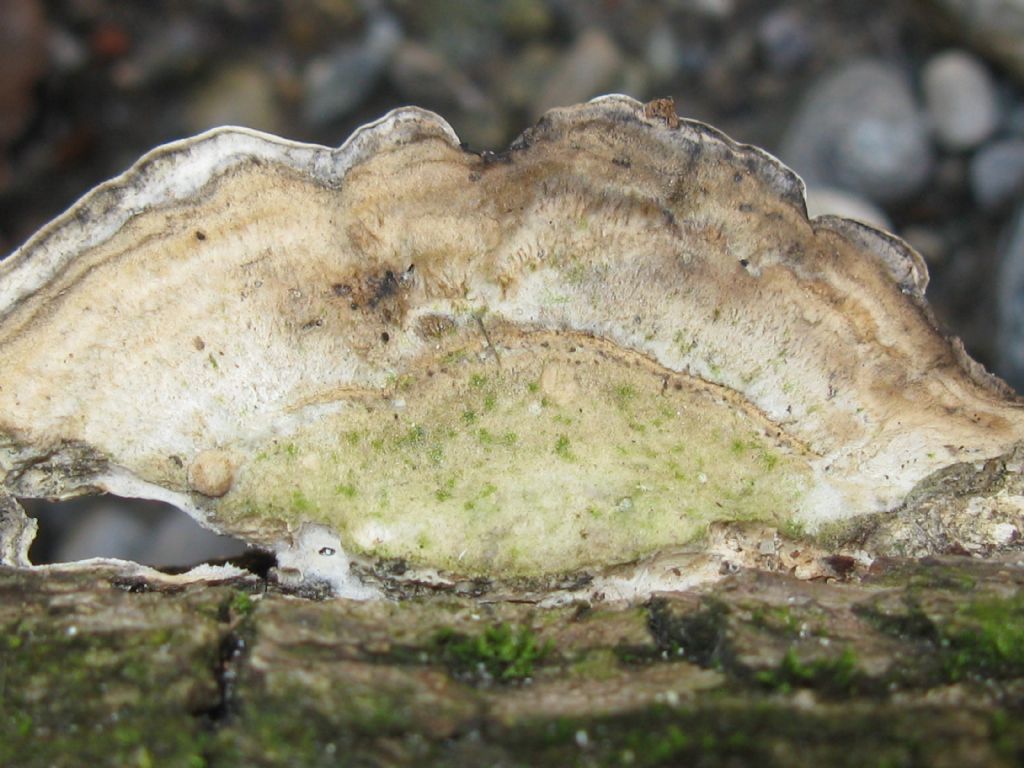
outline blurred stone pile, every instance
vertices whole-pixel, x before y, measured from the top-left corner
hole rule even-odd
[[[193,0],[120,3],[108,0],[0,0],[0,251],[8,252],[90,187],[128,167],[144,150],[219,124],[241,124],[301,140],[337,145],[356,127],[399,105],[414,103],[443,113],[471,149],[501,149],[546,109],[616,90],[643,99],[672,96],[681,115],[712,123],[739,141],[757,144],[779,155],[808,181],[811,213],[840,213],[881,225],[904,237],[926,257],[933,275],[929,295],[940,321],[963,338],[974,356],[1024,387],[1024,0],[899,0],[867,6],[860,0],[302,0],[280,4],[266,0]]]

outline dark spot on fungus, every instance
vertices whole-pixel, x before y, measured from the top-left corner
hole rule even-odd
[[[400,323],[403,319],[408,308],[408,290],[412,283],[412,277],[416,265],[410,264],[404,268],[386,267],[373,271],[355,270],[344,276],[339,275],[331,287],[334,296],[348,298],[351,311],[363,310],[374,313],[383,324]],[[378,332],[373,331],[375,339]]]
[[[197,351],[201,351],[205,349],[205,343],[201,337],[197,336],[192,339],[193,346]]]
[[[739,263],[743,268],[747,268],[749,265],[749,261],[746,259],[741,259],[740,258]]]
[[[204,241],[208,238],[207,237],[205,233],[197,230],[195,233],[195,238],[200,241]]]
[[[374,308],[381,303],[395,296],[398,292],[400,287],[398,278],[393,270],[387,269],[382,276],[372,276],[367,279],[367,285],[371,293],[368,304],[370,308]]]
[[[380,336],[382,342],[387,344],[390,340],[390,336],[388,332],[382,332]]]

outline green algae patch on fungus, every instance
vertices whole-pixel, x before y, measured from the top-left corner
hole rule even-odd
[[[260,445],[252,452],[261,458],[240,469],[235,488],[223,500],[220,515],[238,529],[256,525],[252,515],[263,515],[296,527],[303,522],[323,523],[338,532],[348,552],[369,556],[405,559],[409,564],[472,575],[536,576],[622,562],[699,538],[713,521],[760,520],[783,524],[794,512],[808,483],[807,461],[798,447],[783,442],[764,420],[723,390],[661,369],[642,356],[618,351],[594,339],[545,336],[544,346],[507,343],[500,351],[500,362],[467,358],[439,369],[406,374],[401,399],[350,400],[342,410],[287,436]]]

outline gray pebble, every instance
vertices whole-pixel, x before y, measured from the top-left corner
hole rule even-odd
[[[139,42],[135,49],[135,53],[119,61],[113,66],[111,75],[118,87],[128,89],[158,88],[160,83],[190,75],[202,70],[204,66],[216,61],[219,52],[216,38],[200,22],[191,18],[183,17],[169,19],[159,26],[159,32]],[[229,67],[235,62],[230,59],[224,66]]]
[[[922,70],[921,83],[930,122],[937,138],[945,146],[954,150],[972,149],[989,137],[997,128],[1000,118],[999,102],[995,86],[988,71],[980,61],[965,51],[953,50],[936,55],[927,62]]]
[[[305,116],[312,124],[324,124],[344,116],[362,103],[376,85],[402,38],[401,30],[396,20],[389,15],[379,14],[370,21],[365,38],[357,44],[342,44],[326,55],[318,57],[309,64],[305,73]]]
[[[133,515],[120,512],[114,505],[104,504],[79,515],[73,522],[73,529],[57,548],[54,557],[55,562],[68,562],[95,557],[107,557],[146,562],[147,544],[152,532],[151,522],[141,515]]]
[[[824,215],[839,216],[856,220],[887,231],[892,229],[892,225],[887,215],[873,203],[852,193],[834,188],[819,186],[809,186],[806,193],[808,216],[812,218]]]
[[[95,557],[111,557],[157,566],[189,566],[204,560],[236,556],[245,552],[245,545],[236,539],[217,535],[203,528],[185,513],[164,505],[128,500],[104,499],[100,500],[79,501],[52,507],[48,516],[51,526],[64,532],[51,558],[56,562],[68,562]]]
[[[900,231],[901,238],[923,257],[929,267],[945,264],[949,256],[949,244],[943,234],[936,231],[933,227],[924,225],[911,225]]]
[[[434,108],[453,107],[464,110],[480,109],[488,103],[486,97],[465,73],[450,64],[436,51],[413,41],[406,41],[396,52],[389,68],[389,79],[402,97],[411,103],[422,103]]]
[[[502,101],[507,106],[517,110],[528,110],[537,94],[548,82],[550,72],[561,56],[557,47],[544,43],[527,46],[520,55],[513,57],[509,63],[498,71],[494,82],[493,91]]]
[[[998,60],[1019,78],[1024,77],[1024,0],[930,0],[930,5],[944,12],[960,36],[987,56]]]
[[[1024,206],[1021,206],[1004,235],[1000,249],[1000,260],[997,287],[998,321],[997,348],[997,372],[1002,376],[1019,392],[1024,392]]]
[[[389,70],[390,81],[406,101],[443,112],[462,140],[475,149],[501,147],[507,140],[503,115],[491,99],[460,69],[445,60],[439,53],[412,41],[407,41],[401,45],[392,60]]]
[[[154,531],[142,561],[159,566],[191,566],[201,562],[239,556],[248,549],[242,541],[228,536],[221,536],[203,528],[186,514],[174,511],[166,514]]]
[[[1024,103],[1018,101],[1007,104],[1007,113],[1004,119],[1004,126],[1006,133],[1010,135],[1024,137]]]
[[[645,61],[653,77],[660,82],[671,81],[679,72],[681,67],[680,44],[671,26],[662,24],[655,26],[648,39],[645,51]]]
[[[735,14],[736,10],[736,5],[735,0],[684,0],[679,4],[685,9],[690,12],[719,20],[726,20]]]
[[[858,60],[843,65],[815,83],[805,97],[782,142],[781,157],[811,185],[836,187],[859,194],[877,203],[906,200],[917,192],[929,177],[932,165],[932,153],[926,122],[914,99],[907,80],[897,68],[875,60]]]
[[[190,131],[197,132],[221,125],[238,125],[270,132],[280,131],[283,123],[270,75],[259,62],[250,61],[229,64],[213,73],[195,92],[184,113],[185,124]]]
[[[0,24],[0,70],[3,74],[0,80],[0,150],[20,133],[31,118],[35,108],[33,93],[36,84],[46,71],[48,64],[46,11],[43,4],[37,0],[20,0],[0,4],[0,16],[4,20]]]
[[[546,84],[534,101],[532,112],[538,117],[550,108],[569,105],[585,101],[604,92],[607,87],[618,79],[623,70],[624,60],[614,41],[605,31],[593,28],[583,32],[559,61]]]
[[[783,8],[767,14],[760,22],[757,32],[757,40],[760,53],[768,67],[774,71],[782,73],[793,71],[808,60],[814,52],[814,41],[812,32],[806,18],[796,8]]]
[[[982,148],[972,159],[969,170],[970,186],[975,199],[981,208],[988,210],[996,210],[1011,200],[1014,196],[1024,193],[1024,138],[1014,138],[992,143]]]
[[[541,37],[549,31],[555,21],[552,4],[548,3],[543,0],[505,0],[500,6],[499,13],[502,30],[514,39],[523,40]]]

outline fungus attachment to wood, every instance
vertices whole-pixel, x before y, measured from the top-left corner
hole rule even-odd
[[[1024,496],[1020,479],[1023,414],[1017,398],[938,330],[923,297],[928,275],[921,259],[898,238],[845,219],[806,216],[802,181],[771,156],[676,115],[670,104],[610,96],[548,113],[502,153],[469,153],[441,117],[417,108],[400,109],[360,129],[338,149],[296,143],[245,129],[223,128],[153,150],[123,175],[98,187],[0,264],[0,553],[7,564],[26,566],[31,527],[15,501],[20,497],[65,498],[96,491],[172,502],[207,526],[277,552],[281,571],[301,581],[326,580],[341,595],[401,594],[404,584],[488,590],[501,594],[627,597],[717,576],[730,562],[817,573],[836,554],[860,564],[886,552],[991,551],[1020,542]]]

